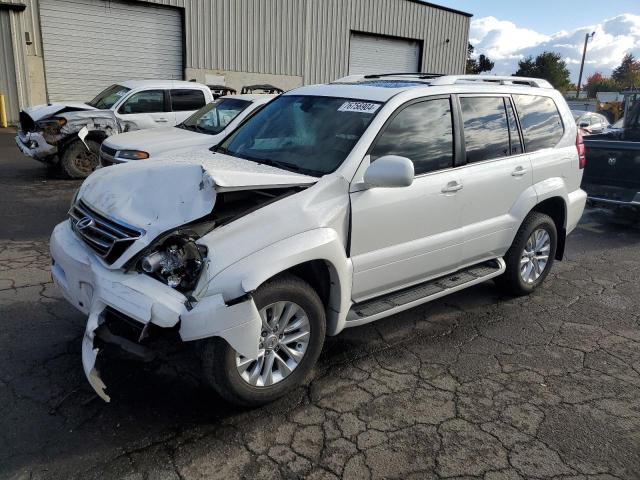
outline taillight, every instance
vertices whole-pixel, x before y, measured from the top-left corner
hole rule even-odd
[[[578,154],[579,160],[579,169],[584,169],[586,164],[585,145],[584,147],[583,137],[580,131],[578,129],[576,140],[576,146]]]

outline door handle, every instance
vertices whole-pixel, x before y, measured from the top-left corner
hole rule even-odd
[[[453,193],[458,191],[462,189],[463,188],[463,184],[456,182],[458,181],[450,181],[452,182],[448,182],[446,186],[442,188],[441,192],[444,193]]]
[[[156,122],[160,123],[164,123],[168,122],[168,119],[164,118],[160,118],[156,119]]]
[[[515,177],[519,177],[523,176],[527,173],[527,169],[521,166],[519,166],[510,174]]]

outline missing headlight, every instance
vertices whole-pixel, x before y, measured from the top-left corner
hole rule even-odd
[[[207,253],[206,247],[196,244],[192,237],[184,235],[172,235],[163,240],[157,247],[141,258],[138,264],[140,270],[153,276],[171,287],[183,292],[187,292],[194,289],[204,264],[204,259]]]

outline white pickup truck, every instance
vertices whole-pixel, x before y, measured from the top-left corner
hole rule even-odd
[[[174,125],[180,123],[201,107],[213,100],[213,95],[207,86],[192,82],[167,80],[138,80],[111,85],[88,103],[68,102],[40,105],[24,109],[20,114],[20,128],[15,140],[19,148],[27,156],[61,169],[70,178],[83,178],[89,175],[98,164],[98,150],[103,140],[112,135],[127,131]],[[89,132],[83,142],[77,135],[85,126]]]

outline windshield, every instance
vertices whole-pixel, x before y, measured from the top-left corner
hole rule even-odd
[[[130,89],[120,85],[114,84],[103,91],[87,104],[95,108],[100,109],[111,109]]]
[[[333,172],[345,159],[377,113],[382,104],[375,102],[350,100],[345,98],[285,95],[276,98],[241,126],[216,149],[221,152],[261,163],[271,164],[287,169],[318,176]]]
[[[203,133],[214,135],[223,131],[229,123],[251,104],[251,101],[229,98],[223,98],[206,105],[184,121],[179,127],[189,129]]]

